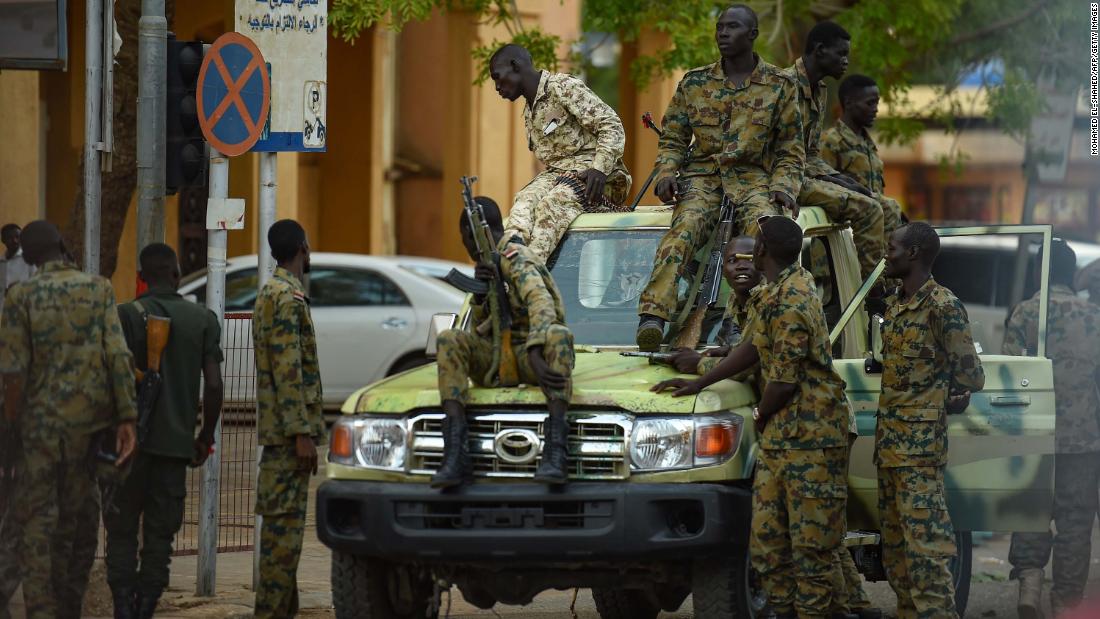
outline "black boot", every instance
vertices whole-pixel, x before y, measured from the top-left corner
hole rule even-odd
[[[114,619],[136,619],[136,607],[135,594],[132,589],[124,588],[111,588],[114,611]]]
[[[568,424],[566,420],[566,403],[559,400],[552,400],[549,404],[549,415],[544,425],[544,432],[545,438],[541,460],[533,479],[539,482],[556,485],[565,484],[567,479],[568,433]]]
[[[658,351],[664,336],[664,331],[665,321],[658,317],[647,314],[641,314],[639,318],[639,324],[636,333],[636,342],[641,352],[653,352]]]
[[[143,593],[138,596],[136,619],[151,619],[154,615],[161,594],[152,595]]]
[[[459,403],[453,400],[445,400],[443,406],[446,416],[443,421],[442,431],[444,440],[444,452],[440,467],[431,480],[430,485],[434,488],[446,488],[456,486],[472,479],[472,473],[468,447],[468,429],[464,407]]]

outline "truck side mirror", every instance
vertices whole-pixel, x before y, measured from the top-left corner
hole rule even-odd
[[[425,350],[426,357],[431,358],[435,358],[437,354],[437,340],[439,335],[445,331],[452,329],[456,324],[458,315],[455,313],[437,313],[432,316],[429,328]]]
[[[871,349],[865,362],[865,373],[870,374],[882,374],[882,361],[881,357],[882,343],[881,330],[884,320],[882,316],[874,313],[868,323],[868,341]]]

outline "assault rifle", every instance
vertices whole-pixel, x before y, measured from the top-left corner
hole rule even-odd
[[[650,352],[626,351],[620,353],[621,356],[647,358],[651,365],[671,365],[673,357],[675,353],[669,352]]]
[[[718,298],[722,281],[723,259],[727,245],[732,240],[734,204],[726,195],[722,199],[718,227],[711,247],[710,256],[702,276],[702,281],[696,297],[694,310],[678,334],[675,345],[679,347],[695,347],[700,337],[703,320],[708,309],[713,307]]]
[[[659,168],[655,166],[639,192],[632,203],[630,210],[634,211],[654,180]],[[652,130],[657,134],[658,138],[662,137],[662,130],[658,127],[654,121],[651,113],[647,111],[642,116],[642,122],[644,127]]]
[[[444,279],[453,286],[466,292],[487,297],[490,313],[489,326],[491,330],[493,347],[493,360],[483,382],[487,385],[498,386],[513,386],[518,384],[518,368],[511,342],[511,309],[500,265],[500,258],[481,205],[474,200],[471,187],[478,177],[461,176],[464,215],[467,219],[476,249],[478,265],[490,266],[494,272],[493,279],[487,282],[466,276],[453,268]],[[476,329],[483,330],[479,324]]]
[[[137,382],[137,402],[138,416],[136,433],[138,444],[144,445],[149,429],[149,422],[161,389],[162,379],[160,372],[161,359],[168,340],[171,319],[146,313],[145,317],[146,333],[147,370],[134,369]]]

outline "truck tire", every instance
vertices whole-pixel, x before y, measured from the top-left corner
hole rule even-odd
[[[752,619],[758,615],[766,603],[766,599],[757,585],[755,577],[750,565],[749,554],[747,549],[725,556],[702,559],[695,561],[692,568],[692,593],[695,619],[727,619],[732,617],[742,619]]]
[[[972,559],[973,551],[971,531],[957,531],[956,535],[957,555],[949,565],[955,590],[955,601],[957,614],[960,618],[964,617],[969,598],[972,570]]]
[[[655,619],[661,611],[659,602],[652,597],[647,591],[633,589],[595,588],[591,591],[599,616],[603,619]]]
[[[405,619],[438,618],[438,611],[429,613],[432,602],[433,588],[430,577],[415,572],[408,567],[363,556],[353,555],[333,550],[332,554],[331,573],[332,596],[335,614],[338,619]]]

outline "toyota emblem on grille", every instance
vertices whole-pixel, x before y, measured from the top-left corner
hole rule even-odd
[[[540,440],[535,432],[525,429],[506,429],[497,433],[494,439],[494,453],[503,461],[510,464],[527,464],[533,462],[539,454]]]

